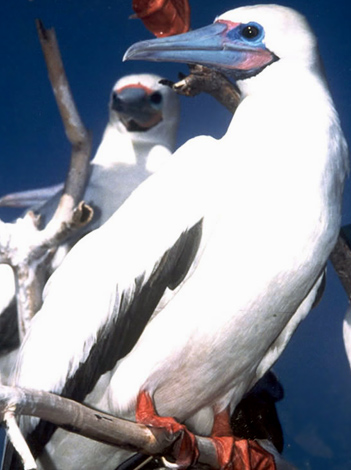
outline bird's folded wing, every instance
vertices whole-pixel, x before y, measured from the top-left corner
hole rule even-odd
[[[173,245],[157,260],[150,274],[143,272],[137,277],[133,279],[130,287],[119,292],[117,283],[115,301],[108,321],[99,328],[94,342],[85,361],[80,363],[76,371],[66,382],[62,391],[63,395],[81,401],[91,392],[101,375],[113,368],[119,360],[129,353],[136,343],[157,306],[167,289],[175,290],[187,275],[196,256],[200,245],[202,232],[202,219],[181,233]]]
[[[0,207],[27,208],[44,204],[46,202],[52,197],[56,195],[60,191],[63,189],[63,183],[52,186],[30,190],[22,191],[17,192],[8,194],[0,198]]]
[[[213,177],[213,164],[201,155],[191,157],[187,154],[187,159],[180,158],[148,179],[102,227],[84,237],[71,251],[50,279],[45,290],[43,307],[33,320],[31,329],[21,349],[17,378],[18,385],[51,391],[81,401],[91,392],[102,374],[112,369],[118,360],[128,353],[134,346],[151,316],[167,290],[167,300],[177,292],[177,287],[190,276],[201,255],[205,239],[206,208],[214,196],[208,191],[209,183],[206,175]],[[201,170],[203,184],[197,184],[197,193],[193,195],[193,182]],[[36,426],[37,433],[49,437],[50,433]],[[207,145],[211,145],[212,139],[206,139]]]

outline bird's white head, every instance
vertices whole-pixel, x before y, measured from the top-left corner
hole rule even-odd
[[[133,134],[133,141],[148,142],[168,142],[172,148],[174,146],[179,118],[179,100],[177,95],[173,92],[171,88],[160,83],[161,77],[157,75],[149,74],[136,74],[123,77],[116,82],[113,88],[109,105],[110,113],[110,123],[118,128],[120,132]]]
[[[216,18],[215,22],[211,25],[180,35],[140,42],[129,48],[125,55],[124,60],[134,59],[138,60],[169,61],[191,63],[200,63],[224,72],[239,81],[256,76],[267,69],[280,67],[281,62],[292,62],[296,66],[312,68],[318,66],[319,62],[315,37],[304,17],[290,8],[272,4],[243,7],[228,11]]]

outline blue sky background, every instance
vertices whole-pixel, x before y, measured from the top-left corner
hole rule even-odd
[[[0,31],[2,70],[0,76],[1,96],[0,119],[0,194],[58,183],[64,179],[70,156],[70,147],[66,139],[50,86],[34,23],[35,18],[41,18],[46,27],[55,27],[67,73],[75,99],[83,120],[92,133],[96,149],[107,121],[107,106],[110,90],[116,80],[122,75],[148,71],[176,79],[178,71],[187,72],[186,66],[135,62],[121,63],[122,55],[131,43],[152,37],[140,21],[127,19],[132,12],[130,0],[31,0],[2,1],[0,12]],[[342,321],[347,305],[347,298],[331,266],[328,272],[327,288],[321,303],[301,326],[275,368],[285,389],[285,398],[278,407],[285,433],[285,455],[301,469],[326,470],[345,470],[351,468],[350,426],[351,422],[351,375],[342,344]],[[351,8],[346,0],[296,1],[280,3],[296,8],[307,16],[317,35],[329,82],[347,139],[351,143],[351,45],[349,29],[351,18]],[[210,97],[202,96],[194,99],[182,98],[182,119],[178,142],[182,143],[192,136],[200,134],[210,134],[218,138],[224,133],[231,115]],[[192,27],[196,28],[211,23],[216,15],[234,7],[257,2],[190,0],[192,11]],[[349,181],[346,189],[343,224],[351,224],[351,186]],[[10,221],[18,212],[0,209],[0,217]]]

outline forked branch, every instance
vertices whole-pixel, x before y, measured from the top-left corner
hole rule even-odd
[[[86,225],[92,219],[92,209],[81,201],[89,174],[89,164],[91,149],[91,139],[80,118],[70,90],[64,69],[58,45],[54,31],[45,29],[42,23],[38,19],[37,29],[47,66],[49,76],[68,139],[72,146],[72,150],[70,166],[62,195],[54,215],[45,228],[41,227],[40,217],[29,211],[24,218],[18,220],[12,224],[6,224],[0,221],[0,261],[10,264],[14,269],[16,281],[16,296],[19,319],[20,338],[23,338],[31,319],[40,307],[43,287],[46,280],[47,265],[50,261],[57,247],[76,230]]]

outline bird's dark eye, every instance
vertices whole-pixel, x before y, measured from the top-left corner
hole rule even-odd
[[[251,40],[258,38],[260,35],[261,37],[262,31],[259,25],[258,25],[251,23],[250,24],[244,25],[241,31],[241,35],[246,39]]]
[[[152,104],[159,105],[162,101],[162,96],[160,92],[154,92],[154,93],[150,95],[150,101]]]
[[[242,31],[242,34],[245,38],[250,39],[252,39],[258,36],[259,32],[257,27],[251,25],[247,25]]]

